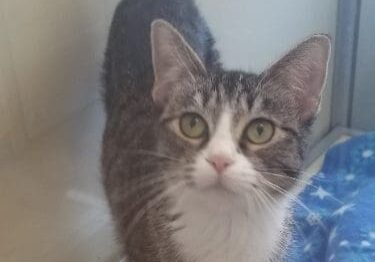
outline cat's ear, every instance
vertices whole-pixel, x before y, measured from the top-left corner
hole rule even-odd
[[[153,22],[151,28],[152,55],[154,74],[154,84],[152,94],[153,99],[156,104],[160,106],[165,105],[172,90],[179,81],[186,80],[195,81],[197,74],[204,74],[206,71],[205,67],[197,54],[196,54],[183,37],[172,25],[165,21],[158,19]]]
[[[309,121],[316,115],[319,109],[322,91],[326,83],[327,73],[331,50],[331,41],[328,35],[315,35],[300,44],[275,64],[265,73],[262,85],[270,89],[269,91],[276,95],[281,99],[285,99],[284,103],[293,103],[297,109],[299,118],[303,121]]]

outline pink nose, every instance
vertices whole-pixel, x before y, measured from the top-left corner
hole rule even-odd
[[[207,159],[207,160],[214,168],[219,174],[220,174],[226,170],[227,168],[233,164],[233,160],[229,157],[222,155],[214,155]]]

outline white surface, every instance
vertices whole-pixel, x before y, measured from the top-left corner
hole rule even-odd
[[[225,66],[230,69],[240,69],[261,72],[269,66],[298,43],[314,33],[327,33],[333,37],[335,37],[338,0],[269,0],[265,1],[257,0],[195,0],[206,18],[217,41],[217,46],[221,54]],[[313,133],[313,140],[316,141],[329,131],[331,99],[332,76],[330,74],[321,112]]]
[[[21,156],[2,165],[0,171],[0,262],[18,262],[22,261],[33,262],[107,262],[118,261],[117,250],[114,240],[110,219],[103,195],[99,170],[99,159],[100,145],[103,122],[103,116],[98,103],[85,110],[74,119],[68,122],[53,133],[37,141]]]

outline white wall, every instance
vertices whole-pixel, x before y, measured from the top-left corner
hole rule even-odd
[[[226,68],[249,70],[258,73],[265,69],[299,42],[314,33],[327,33],[334,37],[336,29],[337,0],[196,0],[202,12],[207,19],[217,41],[217,46],[222,56]],[[330,120],[330,103],[332,79],[330,77],[323,104],[322,110],[314,131],[313,139],[316,140],[328,131]]]
[[[99,73],[109,25],[117,0],[0,0],[0,159],[11,152],[20,149],[32,139],[42,135],[49,129],[58,125],[72,115],[81,110],[98,97],[97,92],[99,84]]]

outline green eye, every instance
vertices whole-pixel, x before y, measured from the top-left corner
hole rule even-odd
[[[269,121],[264,119],[258,119],[251,122],[248,127],[245,134],[247,139],[252,143],[255,144],[259,144],[257,145],[268,143],[273,137],[275,132],[275,128],[272,122]]]
[[[180,129],[183,135],[191,139],[198,139],[203,137],[207,132],[207,125],[203,118],[197,114],[192,113],[188,113],[183,115],[180,119]]]

